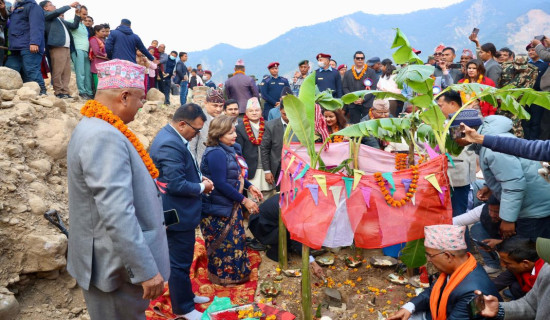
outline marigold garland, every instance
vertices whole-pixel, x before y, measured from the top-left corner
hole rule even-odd
[[[375,179],[382,193],[387,204],[393,207],[400,207],[411,201],[412,197],[413,197],[417,190],[417,186],[419,175],[418,166],[414,165],[410,167],[412,170],[413,178],[404,198],[400,200],[396,200],[385,187],[384,177],[383,179],[382,174],[383,173],[377,172],[374,175]]]
[[[403,153],[398,153],[396,154],[395,155],[395,168],[398,172],[399,171],[407,169],[407,161],[408,155]],[[418,165],[422,164],[425,160],[425,156],[423,155],[421,155],[419,161],[418,160]]]
[[[474,92],[470,93],[472,94],[468,96],[468,100],[464,91],[462,91],[460,92],[461,98],[463,103],[465,103],[471,98],[476,96],[476,93]],[[475,82],[479,83],[482,83],[483,79],[483,75],[479,75],[479,77],[477,81]],[[466,84],[470,83],[469,79],[466,79],[461,83]]]
[[[159,172],[148,153],[134,133],[128,128],[124,122],[109,109],[96,100],[88,100],[81,110],[81,114],[89,118],[94,117],[105,121],[113,126],[128,138],[140,156],[153,179],[155,179],[159,176]]]
[[[361,80],[361,79],[365,73],[368,68],[369,67],[365,65],[362,70],[360,74],[358,76],[356,70],[355,71],[355,66],[352,66],[352,73],[355,79],[357,80]]]
[[[330,142],[333,143],[343,142],[344,140],[344,136],[340,135],[335,135],[330,138]],[[329,127],[329,133],[331,134],[339,131],[339,126],[336,124],[334,127],[334,128]]]
[[[245,72],[241,70],[237,70],[239,71],[235,71],[233,74],[233,75],[240,74],[238,73],[245,75]]]
[[[243,122],[248,138],[252,144],[257,145],[261,145],[262,140],[265,129],[265,121],[263,117],[260,118],[259,127],[259,131],[258,138],[255,137],[251,127],[250,121],[246,114],[245,116],[244,114],[243,121]]]

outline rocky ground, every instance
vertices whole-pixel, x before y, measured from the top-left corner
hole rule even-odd
[[[55,98],[52,91],[47,97],[38,97],[39,88],[36,83],[23,84],[18,73],[0,66],[0,183],[0,319],[31,319],[35,320],[56,319],[89,319],[82,295],[75,281],[66,271],[67,238],[44,219],[43,215],[47,210],[54,209],[60,213],[64,222],[68,224],[66,168],[66,149],[72,131],[81,117],[79,111],[84,102],[78,99],[63,100]],[[334,266],[325,268],[330,285],[340,292],[342,305],[328,308],[328,298],[324,292],[325,285],[319,280],[313,280],[313,304],[315,308],[321,304],[322,313],[336,319],[378,319],[378,311],[389,313],[397,309],[414,290],[410,287],[391,285],[385,277],[394,270],[372,268],[367,262],[355,269],[346,267],[342,259],[348,251],[338,253]],[[144,145],[148,147],[159,129],[168,122],[180,98],[173,95],[173,106],[162,106],[163,95],[156,91],[151,91],[146,104],[129,126],[137,135]],[[281,284],[282,290],[277,298],[269,300],[258,293],[255,300],[277,305],[299,316],[300,278],[285,278]],[[260,282],[273,279],[276,275],[276,264],[263,255],[263,261],[260,270]],[[205,96],[204,87],[194,91],[194,101],[202,104]],[[299,257],[291,257],[290,266],[299,269]],[[78,96],[73,76],[71,90],[72,96]],[[365,251],[365,258],[380,251]]]

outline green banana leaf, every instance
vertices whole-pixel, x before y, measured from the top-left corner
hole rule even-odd
[[[400,260],[409,268],[417,268],[422,266],[426,264],[427,260],[425,254],[424,239],[420,239],[416,240],[407,242],[406,246],[401,250],[401,255]]]
[[[314,143],[314,132],[315,114],[308,112],[306,105],[302,100],[292,95],[288,95],[283,98],[283,102],[285,106],[285,110],[288,116],[290,126],[293,132],[297,137],[301,144],[307,148],[309,156],[310,156],[312,160],[316,153]],[[314,110],[314,105],[310,108]]]
[[[378,99],[393,98],[400,101],[406,102],[408,99],[401,94],[376,90],[363,90],[349,93],[343,96],[341,99],[344,104],[350,104],[359,99],[364,97],[366,95],[370,94],[374,95]]]
[[[396,34],[391,49],[400,47],[394,52],[392,56],[396,64],[403,64],[407,63],[416,64],[423,64],[423,61],[413,52],[410,44],[408,40],[404,34],[403,34],[399,28],[396,28]]]
[[[342,100],[333,97],[333,96],[330,90],[326,90],[315,95],[315,102],[319,104],[324,109],[333,111],[339,109],[343,108],[343,104]]]

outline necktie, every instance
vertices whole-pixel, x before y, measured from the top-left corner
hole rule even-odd
[[[200,179],[202,180],[202,174],[198,166],[198,164],[189,146],[189,143],[186,143],[186,147],[189,151],[193,160],[195,168],[196,169]]]

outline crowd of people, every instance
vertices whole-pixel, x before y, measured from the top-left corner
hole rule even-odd
[[[216,86],[208,69],[187,67],[188,53],[167,50],[155,39],[147,49],[126,18],[112,32],[108,24],[95,24],[86,7],[77,2],[58,8],[50,1],[19,0],[12,4],[0,0],[0,24],[8,50],[0,49],[0,63],[20,72],[24,81],[37,81],[43,94],[48,94],[44,79],[49,72],[55,96],[61,99],[72,98],[68,89],[73,65],[80,97],[87,101],[81,112],[84,116],[71,137],[67,159],[71,234],[78,234],[69,238],[68,269],[81,286],[92,319],[142,319],[149,300],[160,295],[167,280],[174,313],[189,319],[201,319],[194,303],[206,303],[211,299],[194,294],[189,274],[193,258],[196,228],[200,228],[205,241],[208,259],[208,277],[212,283],[227,286],[248,282],[251,270],[247,249],[267,250],[267,257],[277,261],[279,195],[277,191],[284,134],[289,122],[282,97],[298,94],[313,65],[307,59],[301,60],[291,81],[279,74],[279,61],[266,65],[268,73],[259,81],[247,74],[244,61],[239,59],[225,82]],[[529,105],[530,120],[520,120],[491,103],[476,100],[451,123],[451,137],[465,149],[457,156],[449,156],[448,174],[452,190],[453,225],[433,225],[425,228],[426,257],[440,273],[428,289],[405,305],[389,319],[469,319],[473,304],[481,317],[500,319],[543,319],[547,317],[550,246],[550,197],[548,169],[539,162],[549,160],[550,120],[550,112],[537,105]],[[433,67],[434,94],[457,83],[478,83],[496,87],[512,86],[550,92],[550,38],[537,37],[526,45],[525,52],[517,52],[488,43],[481,44],[475,31],[470,36],[476,51],[464,48],[457,63],[457,49],[439,44],[425,62]],[[339,65],[327,52],[315,56],[315,84],[320,91],[329,90],[335,98],[367,88],[413,97],[413,89],[404,85],[401,90],[395,80],[398,67],[389,59],[369,58],[360,49],[351,56],[352,63]],[[338,110],[316,109],[316,142],[345,142],[344,136],[332,135],[350,124],[408,114],[414,106],[396,99],[378,99],[370,93]],[[172,93],[180,96],[180,104],[169,123],[157,134],[148,153],[126,125],[133,120],[150,88],[159,88],[169,105]],[[450,90],[436,98],[443,115],[450,119],[475,94]],[[408,151],[408,146],[374,137],[363,137],[362,144],[391,152]],[[197,86],[209,86],[204,106],[188,102],[188,92]],[[310,256],[314,274],[323,278],[323,271]],[[482,266],[471,253],[476,246],[481,254]],[[300,243],[289,241],[290,250],[300,252]],[[64,20],[64,14],[74,8],[74,20]],[[247,238],[245,228],[246,219],[254,238]],[[501,293],[512,302],[502,302]]]

